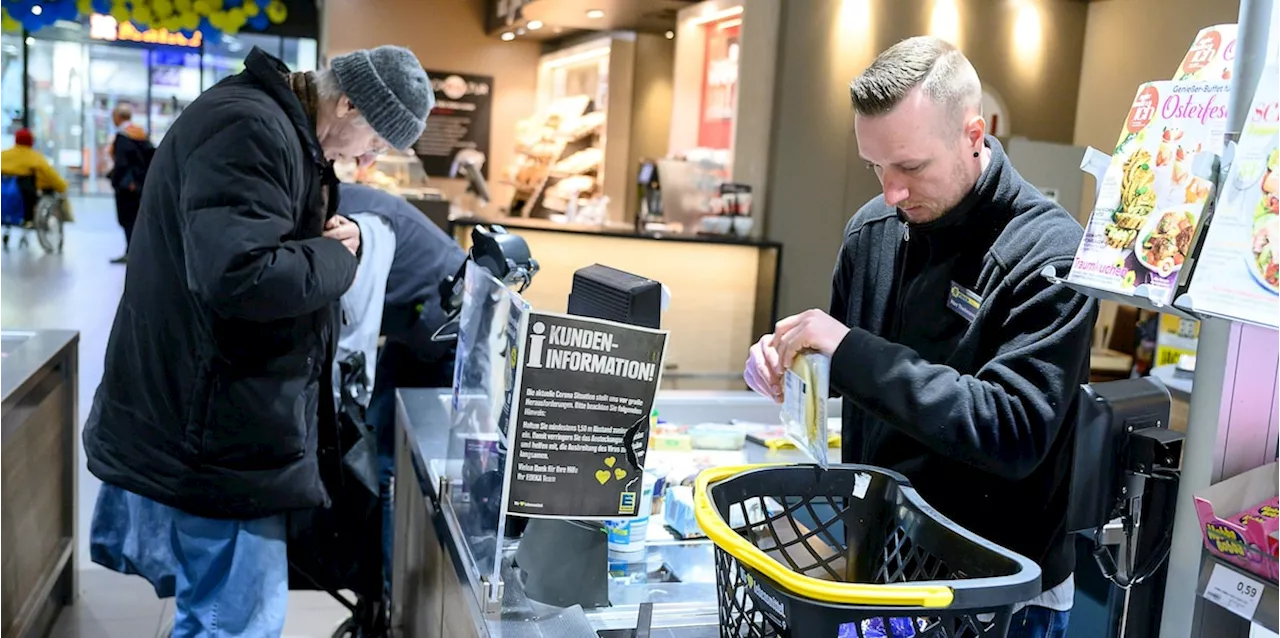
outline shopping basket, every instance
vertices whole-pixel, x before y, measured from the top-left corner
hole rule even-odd
[[[872,466],[836,465],[824,470],[814,465],[767,465],[717,468],[700,473],[695,492],[695,513],[701,528],[714,543],[721,637],[870,638],[1005,637],[1015,604],[1040,595],[1040,568],[1030,560],[968,532],[929,506],[901,475]]]

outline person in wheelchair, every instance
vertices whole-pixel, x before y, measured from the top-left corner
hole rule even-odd
[[[41,196],[50,193],[65,195],[69,186],[44,156],[34,148],[34,136],[28,128],[21,128],[14,135],[15,146],[0,153],[0,176],[3,180],[4,200],[4,226],[34,227],[36,206]],[[22,206],[11,208],[10,204],[20,199]],[[21,219],[10,212],[16,209],[21,211]]]

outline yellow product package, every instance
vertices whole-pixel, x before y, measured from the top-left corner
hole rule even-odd
[[[796,356],[784,378],[782,419],[787,437],[824,469],[828,467],[828,447],[827,412],[830,357],[812,352],[802,352]]]

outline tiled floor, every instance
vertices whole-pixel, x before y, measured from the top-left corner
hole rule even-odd
[[[67,328],[80,331],[79,419],[82,424],[90,407],[92,395],[101,378],[105,345],[123,285],[124,267],[108,263],[124,249],[123,235],[115,221],[113,200],[103,197],[74,200],[77,222],[69,226],[63,255],[46,255],[35,243],[20,250],[15,238],[9,251],[0,256],[0,327],[7,329]],[[87,530],[100,482],[86,471],[82,454],[78,488],[79,518],[77,561],[81,574],[78,603],[61,614],[52,638],[151,638],[172,618],[172,602],[159,600],[144,579],[119,575],[91,564],[87,557]],[[292,591],[285,633],[286,638],[327,638],[347,615],[345,608],[324,593]]]

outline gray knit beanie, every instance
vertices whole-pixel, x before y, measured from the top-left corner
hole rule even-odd
[[[425,127],[425,121],[434,104],[434,93],[426,73],[414,54],[407,49],[396,46],[382,46],[371,50],[360,50],[332,58],[331,67],[343,92],[378,134],[397,149],[407,149],[420,137]]]

